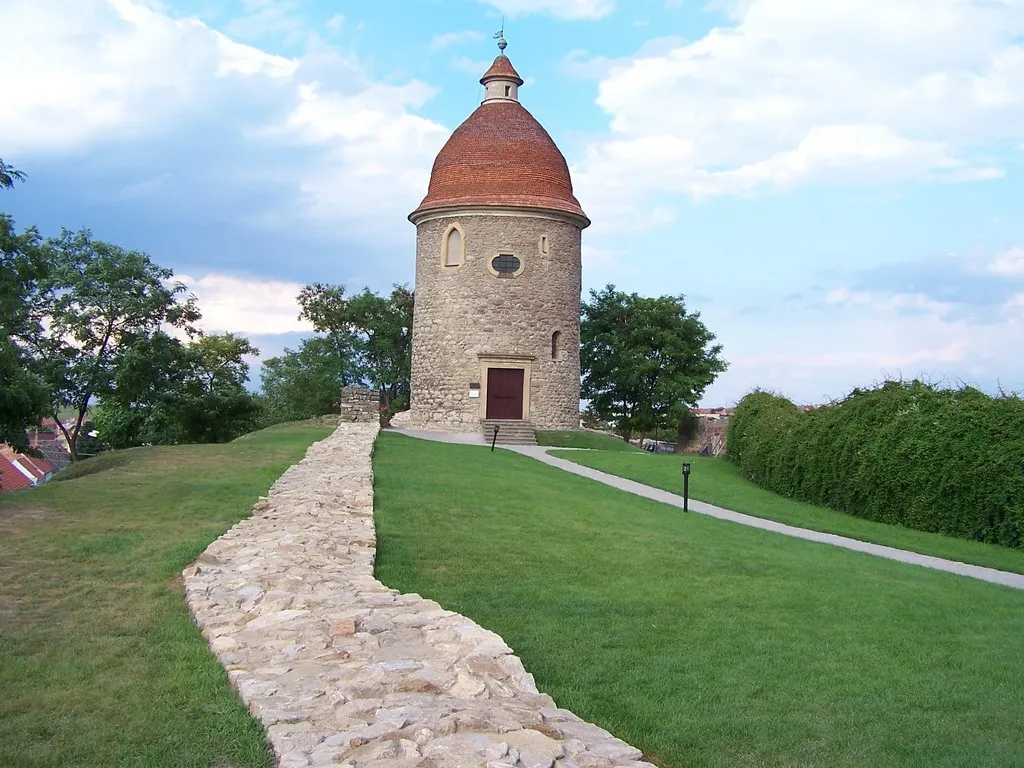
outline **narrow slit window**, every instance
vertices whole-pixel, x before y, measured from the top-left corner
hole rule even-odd
[[[539,249],[541,254],[545,256],[549,255],[549,241],[547,235],[541,235],[539,242]]]
[[[504,94],[506,98],[510,97],[511,90],[511,86],[507,85],[504,88]]]
[[[551,356],[552,360],[560,360],[561,358],[562,335],[560,331],[556,331],[552,333],[551,346]]]
[[[445,266],[458,266],[462,264],[463,248],[462,234],[460,230],[456,228],[452,228],[447,235],[445,246],[445,258],[444,262]]]

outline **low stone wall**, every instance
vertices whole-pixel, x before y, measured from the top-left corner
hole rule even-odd
[[[347,386],[342,389],[340,398],[339,413],[339,423],[351,422],[379,423],[380,417],[380,391],[354,386]]]
[[[255,507],[254,513],[215,542],[184,573],[186,597],[194,617],[248,710],[262,721],[281,768],[327,765],[391,768],[652,768],[637,750],[563,709],[537,690],[532,677],[499,636],[419,595],[398,593],[374,579],[375,538],[370,454],[378,429],[377,423],[343,423],[330,437],[313,445],[302,462],[290,468]]]
[[[407,410],[395,414],[391,417],[390,422],[391,426],[397,428],[408,428],[411,424],[411,412]]]

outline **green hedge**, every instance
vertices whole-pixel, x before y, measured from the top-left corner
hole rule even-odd
[[[858,389],[840,401],[805,412],[778,395],[756,390],[743,398],[729,420],[727,455],[750,480],[771,491],[868,519],[974,540],[1024,549],[1024,402],[1017,396],[992,397],[972,388],[940,389],[924,383],[889,381],[873,389]]]

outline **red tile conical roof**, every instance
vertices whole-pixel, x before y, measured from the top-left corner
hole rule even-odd
[[[522,86],[524,82],[511,63],[510,59],[502,53],[494,61],[491,66],[481,78],[481,84],[485,84],[489,81],[495,79],[507,79],[516,81],[517,85]]]
[[[426,196],[409,218],[415,223],[418,216],[426,211],[459,206],[493,206],[540,209],[571,214],[583,218],[586,227],[590,223],[574,195],[568,167],[564,157],[544,128],[515,98],[488,98],[456,129],[435,159]],[[508,59],[501,55],[484,76],[482,82],[495,79],[520,79]]]

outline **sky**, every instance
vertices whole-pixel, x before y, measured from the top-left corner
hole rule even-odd
[[[774,390],[802,403],[822,403],[892,377],[975,386],[990,392],[1024,392],[1024,0],[375,0],[0,0],[0,28],[8,31],[0,64],[0,157],[29,176],[12,191],[0,192],[0,209],[47,235],[88,226],[95,237],[145,252],[175,273],[199,299],[204,330],[247,334],[268,358],[294,347],[312,330],[299,319],[295,295],[308,282],[342,283],[352,292],[414,282],[414,228],[406,219],[425,193],[432,161],[447,138],[483,99],[479,78],[498,52],[492,35],[504,24],[507,53],[525,81],[519,99],[550,133],[567,158],[578,198],[594,224],[584,232],[584,295],[607,284],[644,295],[681,295],[721,342],[729,368],[705,393],[703,406],[731,405],[753,388]]]

